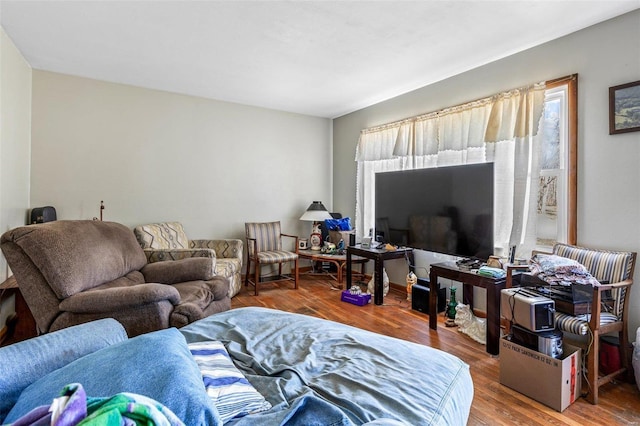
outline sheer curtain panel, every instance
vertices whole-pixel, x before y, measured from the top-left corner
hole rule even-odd
[[[539,143],[538,128],[544,105],[545,83],[540,83],[532,86],[498,94],[487,98],[362,131],[356,150],[357,171],[356,194],[356,231],[358,237],[366,236],[375,225],[375,173],[380,172],[484,162],[494,162],[495,188],[494,241],[497,251],[505,253],[509,246],[516,245],[519,252],[529,250],[535,242],[535,221],[530,220],[535,210],[539,172]]]

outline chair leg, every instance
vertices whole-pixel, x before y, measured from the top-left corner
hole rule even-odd
[[[256,261],[255,264],[255,273],[254,284],[255,288],[254,293],[255,296],[258,296],[259,292],[258,285],[259,287],[260,271],[260,262]]]
[[[247,267],[245,277],[245,286],[246,288],[249,284],[249,279],[251,267],[251,259],[249,256],[247,259]]]
[[[621,366],[627,371],[625,372],[626,376],[625,377],[628,382],[632,383],[634,379],[634,372],[633,368],[629,364],[630,357],[629,350],[629,344],[626,329],[626,323],[622,330],[618,333],[619,339],[619,354],[621,361]]]
[[[586,358],[587,368],[587,384],[589,388],[589,391],[586,397],[587,401],[594,405],[598,404],[598,390],[599,348],[599,334],[596,330],[593,334],[593,342]]]
[[[298,267],[298,260],[297,258],[294,262],[294,288],[297,289],[298,289],[299,270]]]

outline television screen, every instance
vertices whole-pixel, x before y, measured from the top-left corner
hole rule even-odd
[[[493,163],[472,164],[402,171],[377,173],[375,180],[375,203],[376,237],[391,244],[458,256],[486,260],[493,252],[494,171]]]

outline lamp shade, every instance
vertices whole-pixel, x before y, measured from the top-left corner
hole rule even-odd
[[[306,211],[300,218],[300,220],[309,221],[322,221],[326,219],[331,219],[331,216],[324,206],[321,201],[313,201]]]

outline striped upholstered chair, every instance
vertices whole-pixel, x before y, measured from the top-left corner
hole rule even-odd
[[[600,282],[605,284],[593,288],[593,300],[590,314],[574,316],[559,312],[555,313],[557,329],[565,333],[572,333],[576,335],[587,336],[586,370],[587,380],[586,384],[588,393],[586,399],[593,404],[598,404],[598,388],[619,376],[629,371],[628,354],[627,308],[629,303],[628,295],[632,284],[636,257],[636,252],[625,252],[601,250],[580,247],[559,243],[554,246],[552,254],[574,260],[585,266],[588,271]],[[603,376],[599,375],[599,347],[601,335],[618,332],[621,366],[619,370]]]
[[[262,283],[289,280],[294,281],[294,288],[298,289],[298,255],[295,251],[298,245],[298,237],[282,233],[280,222],[275,222],[253,223],[245,223],[245,227],[247,244],[247,266],[245,280],[245,286],[254,285],[256,297],[259,293],[259,287]],[[278,275],[272,276],[262,276],[260,268],[264,265],[274,265],[278,264]],[[284,250],[282,240],[284,236],[295,240],[292,245],[294,251]],[[293,262],[293,269],[289,275],[283,275],[282,270],[283,263]],[[251,277],[251,268],[252,262],[254,265],[254,273]]]

